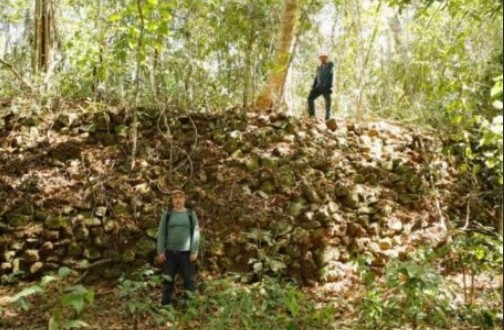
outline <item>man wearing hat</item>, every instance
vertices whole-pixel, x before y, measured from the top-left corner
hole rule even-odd
[[[171,198],[173,207],[171,211],[164,211],[161,217],[157,239],[157,247],[158,261],[164,264],[164,273],[169,276],[170,280],[165,282],[162,299],[162,305],[171,305],[171,298],[173,291],[175,275],[181,272],[185,291],[195,291],[195,270],[194,263],[198,257],[198,252],[200,237],[198,219],[195,212],[185,207],[186,197],[184,191],[178,189],[171,192]]]
[[[334,63],[329,61],[328,60],[328,56],[324,51],[319,55],[319,59],[321,63],[317,68],[316,75],[312,88],[308,97],[308,112],[310,117],[315,117],[315,107],[314,102],[320,95],[324,96],[326,113],[325,118],[327,120],[331,118],[331,98],[333,79],[333,73]]]

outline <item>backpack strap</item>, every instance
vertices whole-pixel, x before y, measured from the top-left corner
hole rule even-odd
[[[190,251],[192,248],[193,243],[194,229],[194,225],[193,214],[192,209],[188,208],[187,207],[187,212],[189,220],[190,228]]]
[[[169,239],[168,238],[168,226],[171,216],[171,211],[167,211],[166,215],[165,216],[165,240]]]

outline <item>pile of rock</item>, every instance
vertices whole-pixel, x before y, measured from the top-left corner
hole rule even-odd
[[[343,275],[342,266],[358,256],[367,256],[375,265],[381,265],[389,258],[401,257],[422,243],[440,244],[446,235],[439,209],[435,208],[432,189],[450,189],[450,176],[448,163],[428,151],[436,147],[425,142],[415,131],[381,122],[356,123],[335,120],[325,123],[278,114],[247,114],[229,111],[219,115],[199,114],[174,116],[166,121],[150,111],[142,112],[135,169],[130,171],[131,132],[124,114],[116,111],[82,112],[73,109],[70,115],[62,114],[55,123],[34,125],[32,120],[17,120],[7,111],[3,112],[4,127],[0,129],[0,201],[0,273],[4,282],[12,281],[19,272],[37,275],[64,265],[83,271],[99,261],[110,260],[109,264],[101,264],[89,272],[90,276],[112,278],[129,268],[153,260],[159,214],[169,204],[164,192],[185,182],[192,206],[198,213],[204,236],[201,248],[202,266],[213,271],[242,271],[251,275],[268,273],[281,274],[308,281],[321,279],[337,280]]]

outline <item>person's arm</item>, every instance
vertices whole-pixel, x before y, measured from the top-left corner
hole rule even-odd
[[[195,212],[193,210],[192,212],[192,216],[193,220],[194,230],[192,242],[192,246],[190,247],[191,251],[191,258],[193,261],[197,258],[199,250],[200,236],[199,221],[197,216]]]
[[[315,76],[314,81],[312,87],[312,89],[315,89],[317,85],[318,72],[318,68],[317,67]]]
[[[333,83],[333,78],[334,64],[333,62],[329,62],[330,67],[329,80],[329,86],[332,91]]]
[[[166,218],[167,212],[163,210],[161,217],[158,230],[157,237],[157,253],[159,258],[162,259],[165,257],[165,253],[166,239],[165,235],[166,231]]]

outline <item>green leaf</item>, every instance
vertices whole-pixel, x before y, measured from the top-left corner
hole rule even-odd
[[[65,328],[85,328],[89,327],[89,325],[83,321],[81,320],[69,320],[65,322],[64,325]]]
[[[94,300],[94,291],[88,289],[84,296],[84,297],[88,302],[88,303],[92,304]]]
[[[59,277],[64,278],[70,274],[71,273],[71,269],[67,267],[61,267],[58,271],[58,275]]]
[[[502,110],[503,108],[503,102],[501,100],[497,100],[492,103],[493,107],[499,110]]]
[[[59,324],[54,317],[55,316],[52,316],[49,321],[48,328],[50,330],[58,330],[60,329]]]
[[[116,13],[112,15],[109,18],[109,22],[116,22],[120,20],[121,19],[121,15],[118,13]]]
[[[41,280],[41,285],[44,287],[49,283],[57,279],[57,277],[48,275],[46,276],[44,276]]]
[[[173,282],[173,280],[172,276],[168,275],[169,274],[166,274],[162,275],[162,276],[164,280],[169,282]]]
[[[71,294],[75,294],[84,295],[87,293],[88,289],[86,289],[83,285],[79,284],[79,285],[72,286],[66,289],[67,292],[71,292]]]
[[[263,266],[262,262],[257,262],[253,265],[253,269],[255,273],[259,273],[261,270],[262,272]]]
[[[270,267],[273,272],[276,273],[286,268],[287,267],[285,263],[276,260],[272,260],[270,264]]]
[[[147,0],[147,3],[150,5],[156,6],[158,4],[158,0]]]
[[[72,306],[77,313],[78,313],[79,315],[83,308],[84,304],[84,296],[79,294],[68,294],[70,295],[65,295],[62,299],[63,306]]]
[[[472,159],[473,155],[472,150],[470,147],[466,147],[465,150],[465,154],[467,158]]]
[[[503,94],[503,83],[502,76],[501,76],[493,87],[490,94],[492,99],[499,97]]]
[[[452,120],[453,124],[457,125],[461,123],[464,118],[464,116],[460,115],[456,115]]]
[[[483,260],[484,256],[485,258],[486,253],[485,249],[484,249],[480,247],[476,249],[475,254],[477,259],[479,260]]]
[[[462,163],[459,168],[459,169],[461,173],[462,174],[467,173],[469,171],[469,167],[467,163]]]
[[[41,293],[44,291],[43,290],[40,286],[36,285],[35,286],[31,286],[22,290],[22,291],[18,293],[12,297],[11,302],[15,302],[25,297],[35,294]]]

